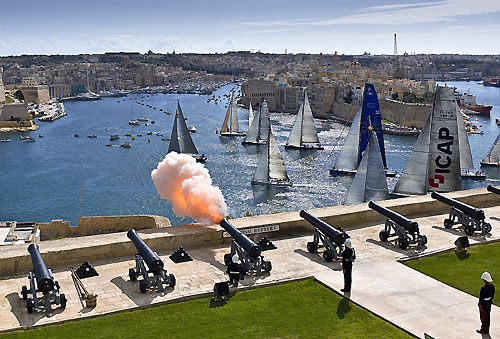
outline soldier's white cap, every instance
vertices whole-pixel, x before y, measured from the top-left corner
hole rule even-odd
[[[349,239],[347,239],[344,244],[346,247],[351,248],[352,248],[351,240]]]
[[[481,277],[481,279],[486,281],[490,283],[493,281],[491,276],[490,273],[486,272],[484,272]]]
[[[236,253],[232,258],[233,263],[238,263],[239,259],[238,255]]]

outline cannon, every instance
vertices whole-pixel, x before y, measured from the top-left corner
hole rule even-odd
[[[138,252],[135,256],[135,268],[129,268],[129,277],[131,281],[135,281],[138,277],[142,275],[143,279],[139,281],[139,288],[141,293],[145,293],[150,287],[156,287],[158,292],[164,292],[163,284],[167,285],[171,287],[175,287],[176,281],[174,274],[168,274],[163,262],[156,252],[152,251],[150,247],[141,239],[134,229],[132,229],[127,232],[127,237],[131,239]]]
[[[488,185],[487,188],[488,191],[494,193],[498,195],[500,195],[500,189],[491,185]]]
[[[411,220],[407,217],[383,207],[370,200],[367,206],[386,217],[384,230],[380,231],[379,237],[382,242],[386,242],[391,237],[396,236],[398,237],[397,241],[398,245],[402,250],[406,250],[410,244],[417,244],[420,248],[427,243],[427,237],[419,232],[419,227],[418,223]]]
[[[264,258],[261,254],[261,247],[258,245],[247,236],[240,231],[225,219],[220,222],[220,226],[226,230],[232,236],[231,248],[231,252],[224,255],[224,261],[225,265],[229,265],[232,261],[232,257],[237,254],[242,266],[242,274],[245,275],[251,271],[255,271],[257,275],[261,275],[262,271],[269,272],[272,270],[272,265],[270,261]]]
[[[344,250],[344,246],[345,240],[349,238],[349,235],[340,228],[333,227],[311,214],[301,209],[299,215],[315,227],[313,238],[313,241],[307,243],[307,251],[314,254],[320,248],[324,248],[323,257],[325,261],[329,262],[341,255]]]
[[[60,294],[60,288],[59,283],[55,280],[51,269],[46,266],[40,254],[38,245],[34,244],[28,245],[28,251],[30,254],[33,266],[33,269],[29,271],[28,278],[30,282],[30,287],[22,286],[21,293],[24,300],[26,300],[26,306],[28,313],[32,313],[35,308],[42,307],[44,308],[46,313],[50,313],[52,304],[59,305],[64,309],[66,306],[67,300],[64,294]],[[42,297],[38,297],[38,293],[42,293]],[[31,294],[31,299],[27,296]]]
[[[441,202],[451,206],[448,218],[444,220],[444,227],[449,229],[456,224],[461,224],[466,235],[472,236],[475,232],[480,231],[482,235],[491,232],[492,227],[490,223],[485,222],[485,215],[483,210],[471,206],[451,198],[446,197],[436,192],[432,192],[431,197]]]

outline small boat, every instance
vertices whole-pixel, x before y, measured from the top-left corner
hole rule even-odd
[[[132,146],[129,141],[127,141],[124,143],[119,145],[122,147],[126,148],[130,148]]]
[[[110,135],[110,139],[111,141],[114,140],[118,140],[120,138],[119,135]]]
[[[36,139],[35,139],[31,137],[26,137],[24,141],[28,143],[31,142],[36,142]]]
[[[125,136],[131,136],[131,133],[126,133]]]
[[[147,135],[152,135],[153,133],[154,132],[151,131],[147,132]]]
[[[142,134],[137,134],[137,137],[142,137]]]
[[[74,137],[79,137],[79,134],[76,134],[75,132]]]
[[[140,117],[136,119],[139,121],[146,121],[150,120],[146,117]]]
[[[165,109],[164,113],[167,114],[172,114],[172,112],[170,110],[166,109]]]
[[[155,124],[155,121],[153,120],[152,119],[151,124]]]
[[[235,101],[233,95],[231,95],[229,106],[226,113],[220,132],[220,136],[225,136],[229,137],[238,136],[244,136],[247,134],[239,131],[237,112],[237,106]],[[229,126],[227,125],[229,121]]]
[[[164,110],[160,108],[159,111],[162,112]]]
[[[130,122],[129,120],[129,125],[140,125],[140,121],[138,120],[131,120]]]
[[[97,138],[97,136],[95,135],[88,135],[87,138]]]
[[[146,123],[145,124],[144,126],[148,126],[150,124]]]
[[[38,135],[39,138],[43,138],[43,135],[41,134]]]
[[[111,144],[106,144],[107,147],[111,147],[113,145]]]
[[[195,127],[193,125],[189,125],[188,128],[189,132],[194,133],[197,131]]]
[[[496,124],[499,125],[500,125],[500,119],[496,118],[498,119],[495,119]]]
[[[162,137],[161,139],[162,141],[166,141],[170,140],[170,137]]]
[[[163,133],[157,132],[159,133],[156,133],[157,136],[163,136]]]
[[[3,142],[11,142],[11,139],[1,139],[0,141]]]

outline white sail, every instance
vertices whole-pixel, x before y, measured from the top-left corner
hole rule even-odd
[[[283,159],[280,152],[278,145],[272,133],[269,131],[268,149],[269,147],[269,179],[274,180],[287,182],[289,180],[284,163]]]
[[[267,144],[266,145],[262,151],[260,155],[258,165],[256,171],[254,175],[253,182],[260,183],[268,183],[269,181],[269,148]]]
[[[257,143],[259,134],[260,126],[260,118],[262,105],[260,105],[258,110],[256,113],[244,140],[244,142],[253,143]]]
[[[458,105],[455,100],[455,106],[457,119],[458,129],[458,138],[460,150],[460,168],[465,169],[472,169],[474,168],[470,146],[465,126],[465,123],[462,114]]]
[[[360,104],[360,106],[354,117],[348,134],[345,140],[345,142],[339,155],[335,163],[334,168],[337,169],[347,170],[351,171],[356,169],[358,166],[359,138],[360,130],[360,126],[361,112],[362,108]]]
[[[430,155],[428,171],[428,191],[449,192],[455,191],[461,189],[460,153],[457,121],[455,105],[456,105],[453,88],[437,86],[434,106],[433,109],[433,119],[431,128],[430,143]]]
[[[176,111],[176,113],[171,134],[168,152],[169,153],[172,151],[174,151],[178,153],[181,153],[180,150],[178,138],[177,126],[177,122],[178,114]]]
[[[229,105],[227,111],[222,125],[220,131],[221,135],[223,133],[227,133],[229,131],[228,124],[229,119],[231,111],[231,105]]]
[[[288,145],[296,147],[300,147],[302,143],[302,133],[303,121],[304,103],[302,103],[298,112],[293,126],[288,139],[287,144]]]
[[[230,109],[230,132],[233,133],[239,133],[238,119],[237,114],[237,107],[236,102],[233,96],[232,95],[229,107]]]
[[[488,154],[481,162],[483,164],[489,164],[500,165],[500,133],[499,133],[494,142]]]
[[[430,134],[432,115],[432,111],[428,117],[420,134],[416,142],[415,146],[405,167],[394,189],[394,193],[416,195],[422,195],[427,193],[427,179],[429,160]]]
[[[260,116],[259,132],[257,141],[263,143],[267,141],[269,136],[270,130],[270,115],[268,107],[267,101],[264,100],[261,105]]]
[[[302,138],[301,142],[309,144],[319,144],[319,140],[315,126],[314,121],[313,115],[307,95],[306,91],[304,94],[304,101],[302,119],[303,120],[302,125]]]
[[[248,129],[249,131],[253,120],[253,114],[252,105],[250,101],[249,108],[249,120]]]
[[[353,204],[365,202],[372,200],[375,201],[384,200],[388,198],[389,196],[383,162],[376,133],[371,131],[369,143],[354,178],[345,200],[345,204]]]
[[[198,154],[198,152],[191,137],[190,133],[188,129],[183,115],[182,110],[178,101],[177,113],[178,115],[178,121],[180,133],[180,137],[181,151],[182,153],[193,154]]]

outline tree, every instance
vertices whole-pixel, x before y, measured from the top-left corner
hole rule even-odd
[[[398,100],[399,98],[399,94],[400,93],[396,92],[391,95],[391,96],[393,100]]]
[[[18,90],[14,93],[14,97],[19,100],[21,101],[24,100],[24,96],[22,92],[20,91],[22,90]]]
[[[353,93],[352,90],[349,90],[348,94],[346,95],[348,96],[344,96],[344,102],[350,104],[351,104],[353,99],[352,97]]]

